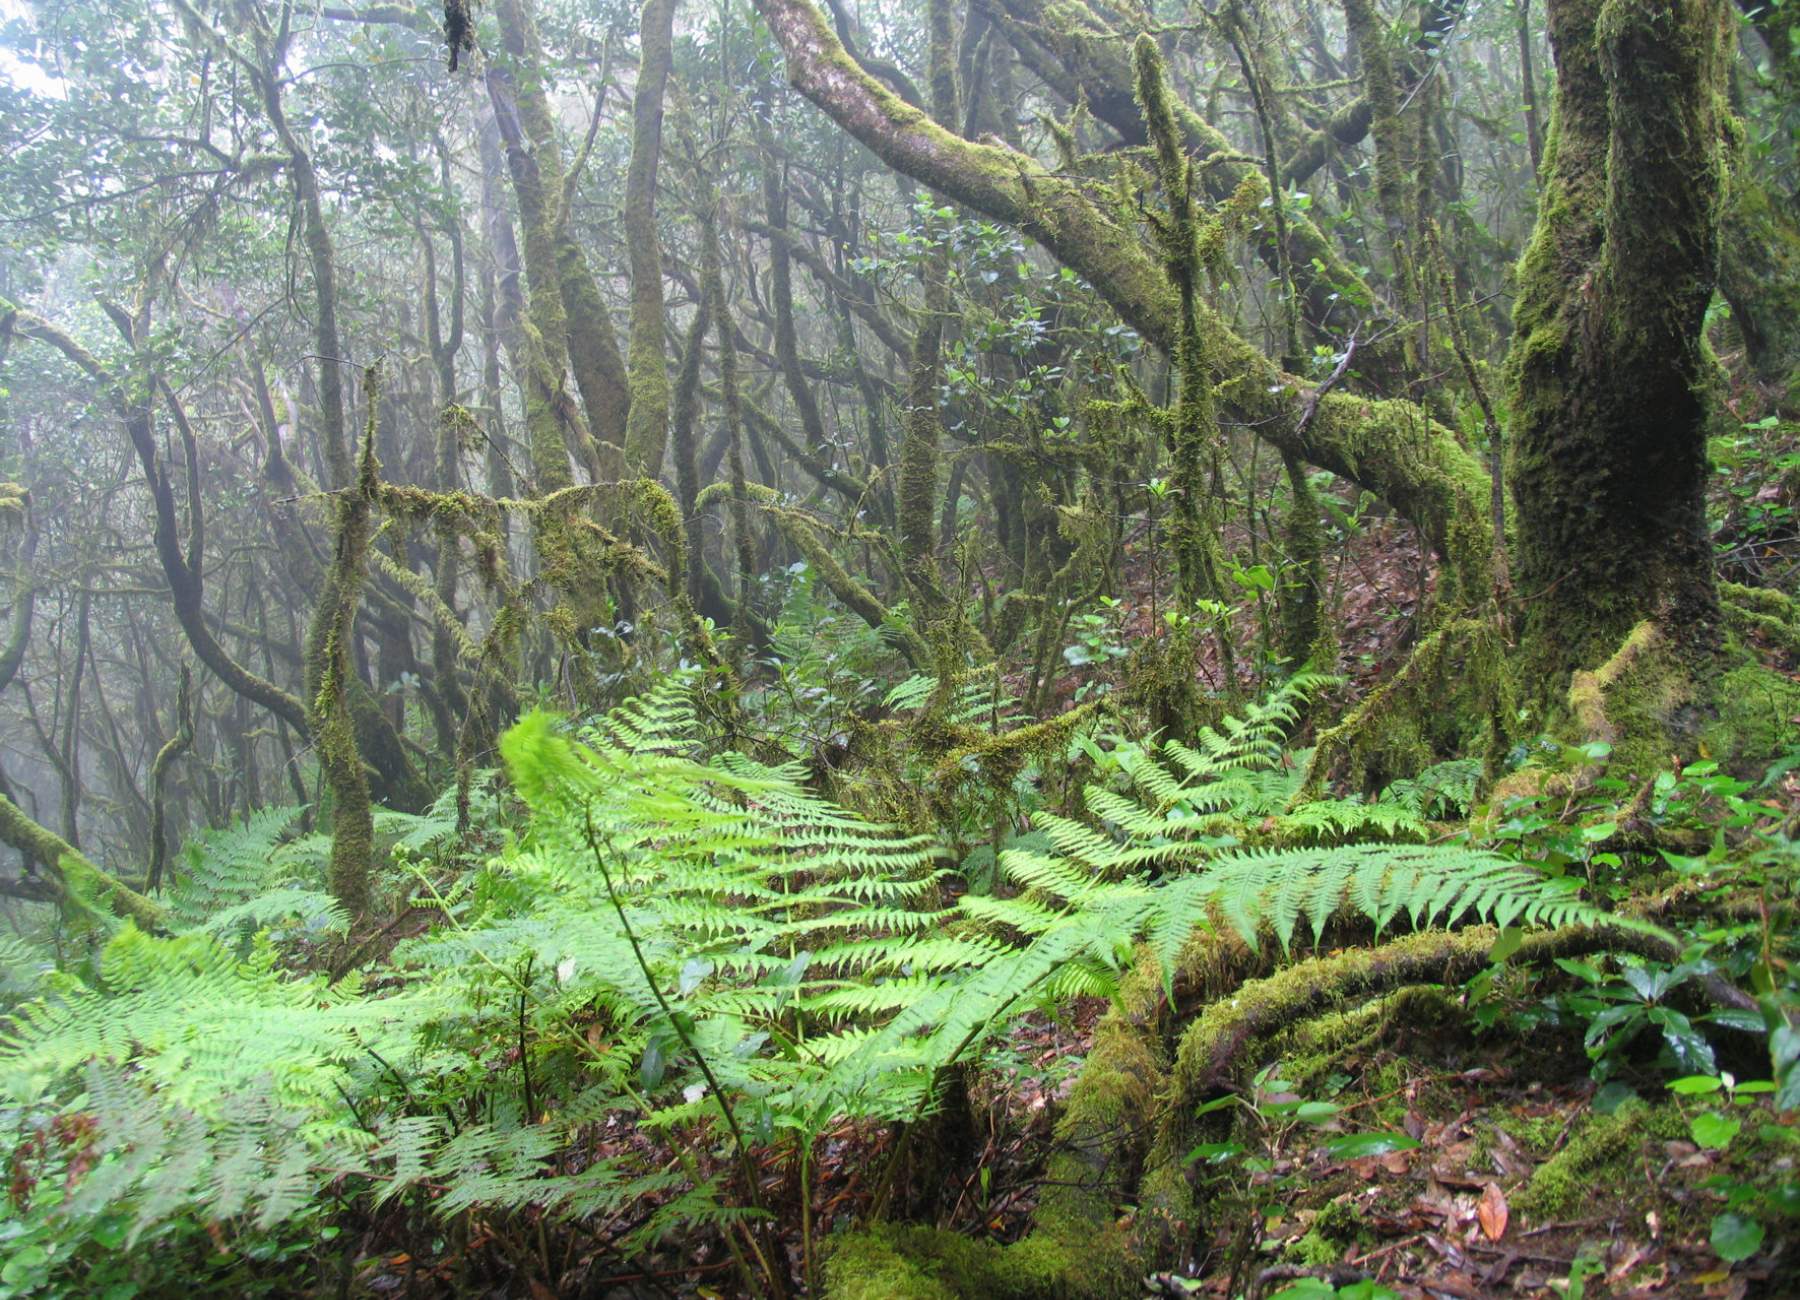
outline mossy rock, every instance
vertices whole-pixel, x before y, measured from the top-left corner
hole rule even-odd
[[[1736,1139],[1711,1162],[1691,1169],[1677,1168],[1661,1179],[1645,1174],[1665,1167],[1670,1159],[1665,1143],[1691,1141],[1690,1116],[1677,1106],[1633,1101],[1610,1116],[1589,1113],[1579,1120],[1565,1148],[1538,1168],[1526,1188],[1512,1200],[1515,1209],[1536,1220],[1549,1221],[1582,1215],[1601,1197],[1643,1211],[1655,1208],[1676,1233],[1704,1233],[1719,1205],[1715,1199],[1690,1192],[1716,1176],[1773,1187],[1776,1182],[1794,1182],[1800,1162],[1800,1131],[1770,1122],[1766,1110],[1731,1108],[1744,1125]]]
[[[1673,1108],[1652,1108],[1641,1103],[1630,1103],[1611,1115],[1587,1114],[1578,1122],[1565,1148],[1537,1169],[1523,1192],[1514,1198],[1514,1207],[1532,1218],[1546,1220],[1574,1215],[1593,1202],[1597,1188],[1618,1190],[1647,1185],[1640,1162],[1647,1142],[1686,1137],[1687,1124]]]
[[[869,1229],[842,1234],[832,1245],[826,1265],[826,1294],[836,1300],[951,1300],[976,1293],[974,1288],[990,1279],[995,1270],[997,1250],[992,1244],[929,1228],[879,1224]]]

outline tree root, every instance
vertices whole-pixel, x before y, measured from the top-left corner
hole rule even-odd
[[[1460,984],[1483,970],[1499,934],[1493,926],[1430,932],[1298,962],[1264,977],[1235,982],[1265,959],[1231,938],[1207,934],[1190,947],[1174,977],[1176,1000],[1203,1008],[1180,1032],[1170,1066],[1163,1026],[1175,1019],[1157,963],[1142,955],[1102,1024],[1057,1131],[1033,1230],[1006,1247],[968,1238],[951,1230],[878,1223],[842,1236],[827,1267],[827,1294],[839,1300],[936,1300],[953,1297],[1126,1297],[1141,1294],[1143,1275],[1177,1256],[1205,1212],[1187,1175],[1187,1155],[1204,1136],[1198,1106],[1233,1090],[1255,1047],[1291,1026],[1343,1005],[1423,986]],[[1571,927],[1528,936],[1511,961],[1532,962],[1612,951],[1672,961],[1678,954],[1672,943],[1653,934],[1610,927]],[[1742,1007],[1749,999],[1724,981],[1709,981],[1705,993],[1719,1006]]]

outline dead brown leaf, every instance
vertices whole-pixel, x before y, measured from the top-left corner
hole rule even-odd
[[[1477,1205],[1477,1215],[1483,1232],[1490,1241],[1499,1241],[1505,1234],[1509,1219],[1509,1206],[1498,1184],[1494,1182],[1488,1182]]]

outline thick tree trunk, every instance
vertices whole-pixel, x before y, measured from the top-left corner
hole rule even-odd
[[[1635,626],[1652,619],[1668,648],[1692,666],[1712,652],[1718,610],[1704,516],[1705,457],[1702,322],[1715,283],[1718,221],[1724,185],[1722,69],[1728,54],[1723,0],[1552,0],[1547,17],[1559,75],[1537,228],[1521,265],[1510,368],[1513,387],[1510,480],[1517,507],[1516,585],[1524,604],[1522,643],[1526,676],[1545,696],[1558,692],[1573,672],[1610,661]]]

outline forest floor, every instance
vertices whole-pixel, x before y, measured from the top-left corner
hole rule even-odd
[[[1253,1139],[1199,1161],[1204,1222],[1184,1270],[1145,1279],[1145,1294],[1264,1298],[1296,1285],[1308,1296],[1613,1298],[1647,1300],[1800,1296],[1800,1237],[1771,1236],[1748,1262],[1725,1263],[1710,1234],[1732,1188],[1794,1180],[1800,1161],[1800,1131],[1753,1122],[1730,1150],[1698,1143],[1683,1097],[1612,1108],[1621,1085],[1596,1085],[1578,1024],[1510,1022],[1479,1032],[1454,991],[1441,996],[1442,1015],[1397,1014],[1330,1050],[1280,1043],[1244,1103],[1254,1114]],[[1105,1002],[1088,997],[1024,1019],[990,1055],[972,1091],[969,1120],[947,1152],[949,1169],[913,1217],[1004,1243],[1029,1231],[1056,1116],[1088,1052]],[[505,1281],[519,1226],[415,1251],[416,1224],[369,1222],[355,1282],[358,1293],[397,1296],[454,1295],[735,1296],[731,1262],[715,1241],[669,1241],[622,1272],[616,1246],[658,1208],[648,1202],[625,1221],[521,1240],[562,1260],[563,1287],[514,1292]],[[1432,582],[1416,533],[1399,519],[1375,517],[1342,541],[1327,563],[1346,684],[1336,704],[1354,700],[1403,661]],[[1722,567],[1765,582],[1797,572],[1800,455],[1790,446],[1766,448],[1722,473],[1715,505]],[[828,1256],[832,1234],[867,1216],[894,1138],[888,1129],[846,1125],[820,1140],[809,1198],[815,1247]],[[1145,538],[1127,549],[1125,583],[1109,634],[1128,645],[1159,635],[1168,577],[1151,569],[1153,549]],[[662,1139],[624,1128],[595,1134],[592,1151],[570,1154],[574,1167],[630,1144],[662,1152]],[[792,1165],[765,1166],[763,1204],[798,1209],[801,1188]],[[807,1294],[803,1240],[785,1240],[795,1294]],[[1800,812],[1800,773],[1791,772],[1769,793]],[[1647,1099],[1663,1096],[1660,1075],[1623,1073]],[[1259,612],[1246,609],[1240,644],[1256,643]],[[1296,1119],[1297,1102],[1330,1111],[1324,1123]],[[1767,1072],[1767,1059],[1738,1062],[1750,1079]],[[1791,676],[1797,665],[1765,655]],[[1199,673],[1219,677],[1214,658]]]

